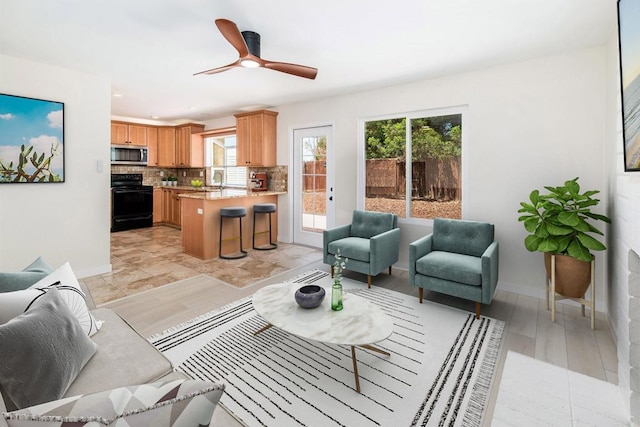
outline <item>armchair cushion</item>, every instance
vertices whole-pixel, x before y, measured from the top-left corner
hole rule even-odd
[[[471,256],[440,251],[430,253],[419,259],[416,263],[416,270],[418,274],[475,286],[482,286],[482,269],[481,258]]]
[[[493,224],[470,221],[465,221],[437,218],[434,219],[433,234],[433,250],[450,252],[480,257],[486,249],[494,240],[494,228]]]
[[[25,289],[29,287],[52,272],[53,268],[40,257],[39,257],[23,270],[19,272],[0,272],[0,292],[8,292]]]
[[[365,262],[370,262],[370,240],[368,239],[356,237],[349,237],[334,241],[328,244],[328,252],[333,255],[336,255],[339,249],[342,258],[346,258],[350,260],[357,260]]]
[[[395,228],[396,217],[392,214],[388,213],[372,212],[355,210],[353,213],[350,236],[368,239],[374,236],[393,229]]]

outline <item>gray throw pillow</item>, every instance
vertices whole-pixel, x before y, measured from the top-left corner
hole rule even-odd
[[[54,288],[42,296],[23,314],[0,326],[0,384],[3,390],[16,408],[22,408],[61,398],[82,369],[97,350],[97,346],[83,331],[78,321],[62,298],[59,291]]]
[[[36,260],[20,272],[0,272],[0,292],[8,292],[25,289],[29,287],[45,277],[53,271],[53,268],[40,257],[39,256]]]

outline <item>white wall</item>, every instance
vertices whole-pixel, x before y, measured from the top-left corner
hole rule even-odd
[[[606,61],[606,48],[589,49],[432,80],[369,91],[305,103],[278,107],[278,164],[288,164],[292,142],[288,139],[291,129],[313,123],[333,122],[337,163],[335,204],[337,224],[348,223],[356,206],[357,119],[394,113],[463,105],[469,106],[468,121],[462,125],[466,134],[463,207],[465,219],[488,221],[496,224],[496,236],[500,243],[500,288],[540,297],[543,293],[544,274],[541,254],[527,252],[522,242],[526,234],[522,224],[517,221],[519,202],[527,199],[531,189],[543,189],[543,185],[561,185],[565,180],[579,176],[583,189],[597,189],[602,191],[602,203],[597,210],[603,214],[607,209],[607,190],[604,159],[605,151],[605,124],[604,113]],[[401,225],[402,235],[400,267],[407,267],[409,242],[431,231],[426,225]],[[603,253],[597,253],[597,301],[599,310],[606,310],[603,301],[606,264]],[[280,205],[279,238],[289,242],[291,238],[289,207]]]
[[[0,55],[0,93],[64,102],[64,134],[65,182],[58,184],[0,184],[0,271],[19,271],[41,254],[54,268],[69,260],[77,275],[81,277],[110,271],[110,180],[109,176],[110,112],[110,82],[108,78],[6,56]],[[97,160],[103,162],[103,172],[97,173]]]
[[[607,47],[607,136],[611,144],[608,149],[609,180],[612,222],[609,243],[609,256],[610,272],[608,293],[609,297],[608,306],[610,325],[616,340],[617,350],[619,385],[625,396],[625,402],[630,410],[634,423],[640,424],[640,362],[640,331],[638,327],[640,315],[637,311],[640,291],[639,286],[638,265],[630,263],[640,252],[640,173],[636,172],[624,173],[624,166],[621,101],[617,34],[614,33]],[[633,251],[636,255],[630,256]]]

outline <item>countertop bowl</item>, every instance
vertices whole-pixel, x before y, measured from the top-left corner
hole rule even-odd
[[[306,285],[296,290],[294,298],[299,306],[306,309],[318,307],[322,302],[325,296],[325,289],[317,285]]]

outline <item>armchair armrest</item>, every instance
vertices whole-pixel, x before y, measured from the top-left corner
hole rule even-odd
[[[498,241],[493,241],[482,255],[481,259],[482,267],[482,281],[483,285],[482,292],[482,303],[487,304],[491,301],[497,287],[499,268],[499,245]]]
[[[432,246],[433,234],[429,234],[413,242],[409,245],[409,272],[410,284],[414,285],[414,278],[416,274],[416,263],[419,259],[432,251]]]
[[[350,236],[350,232],[351,226],[350,224],[340,226],[336,227],[323,231],[323,262],[326,264],[330,264],[334,261],[329,260],[328,245],[332,242],[339,239],[346,238]]]
[[[372,274],[377,274],[386,268],[396,263],[399,258],[400,234],[400,228],[396,228],[374,236],[370,238],[370,270]]]

